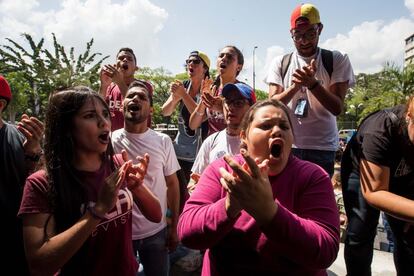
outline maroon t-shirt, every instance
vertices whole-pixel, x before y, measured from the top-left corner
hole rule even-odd
[[[105,215],[105,219],[101,221],[83,246],[86,251],[86,257],[87,261],[83,263],[83,267],[78,267],[74,269],[67,266],[74,265],[70,260],[62,269],[64,271],[80,271],[85,275],[135,275],[137,271],[138,267],[132,248],[131,219],[133,200],[131,192],[125,186],[119,190],[118,199],[114,208]],[[40,170],[28,177],[25,186],[22,201],[18,215],[45,213],[53,213],[47,197],[47,191],[49,187],[45,170]],[[80,171],[76,172],[77,177],[84,183],[87,188],[88,200],[88,205],[94,205],[96,201],[98,193],[103,184],[104,179],[110,175],[111,171],[108,161],[96,172],[90,172]],[[80,206],[81,213],[85,212],[85,206]],[[71,258],[74,259],[77,253]],[[81,266],[78,262],[77,266]]]
[[[206,114],[207,112],[208,124],[208,136],[216,132],[223,130],[227,127],[227,125],[224,118],[224,113],[222,112],[211,110],[207,107]],[[215,96],[220,95],[221,95],[222,89],[218,89]]]
[[[112,122],[111,130],[114,131],[124,127],[124,118],[122,110],[122,106],[123,98],[122,94],[119,88],[115,83],[111,83],[111,84],[107,89],[105,100],[109,107],[111,114],[111,124]],[[151,95],[153,95],[153,87],[149,82],[143,81],[146,85]],[[148,122],[148,127],[151,127],[151,115],[149,115]]]

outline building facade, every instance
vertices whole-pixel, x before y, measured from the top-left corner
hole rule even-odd
[[[414,33],[409,36],[409,37],[405,39],[405,47],[404,62],[404,66],[406,66],[409,64],[414,64]]]

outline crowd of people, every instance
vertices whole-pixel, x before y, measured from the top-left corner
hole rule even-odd
[[[410,264],[414,259],[414,158],[414,98],[408,99],[407,104],[375,112],[364,119],[339,160],[336,154],[339,144],[336,117],[343,111],[346,92],[356,83],[348,55],[318,47],[319,37],[323,28],[317,8],[311,4],[301,4],[292,11],[290,33],[296,51],[274,58],[265,80],[269,87],[269,99],[258,101],[252,87],[236,79],[245,64],[243,54],[236,46],[228,45],[221,49],[216,60],[217,78],[210,78],[211,60],[203,51],[191,51],[185,62],[189,80],[170,83],[170,96],[162,107],[162,115],[169,116],[178,108],[178,133],[173,142],[168,135],[151,130],[154,89],[150,83],[133,77],[138,68],[136,55],[131,48],[121,48],[116,55],[116,63],[104,65],[101,70],[99,92],[83,86],[69,87],[51,94],[43,121],[24,114],[16,126],[0,120],[1,174],[0,197],[6,220],[1,229],[8,250],[13,248],[1,261],[4,269],[9,268],[18,275],[170,275],[170,256],[179,248],[193,249],[203,256],[201,275],[324,275],[337,257],[342,236],[345,246],[347,275],[370,275],[374,239],[380,210],[385,213],[393,233],[395,266],[399,275],[412,275],[414,269]],[[12,99],[12,92],[6,79],[0,75],[0,116]],[[335,172],[335,160],[342,165]]]

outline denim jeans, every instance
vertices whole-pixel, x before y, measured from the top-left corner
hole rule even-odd
[[[345,244],[344,254],[347,271],[347,275],[351,276],[354,275],[371,275],[371,265],[373,253],[373,247],[380,211],[370,206],[365,200],[361,192],[359,175],[351,173],[348,178],[346,174],[342,174],[343,193],[346,212],[348,217],[348,223],[347,234]],[[394,244],[394,259],[397,275],[414,275],[414,226],[407,227],[408,223],[387,215],[386,217],[393,234]]]
[[[318,165],[321,167],[328,173],[330,177],[332,177],[334,172],[335,156],[335,151],[314,150],[310,149],[304,149],[292,148],[292,153],[297,157],[303,160],[309,161]]]
[[[179,212],[181,213],[183,209],[184,205],[186,201],[189,197],[187,186],[190,180],[191,170],[192,167],[194,162],[191,162],[178,159],[179,164],[181,168],[181,169],[177,171],[177,176],[179,181],[180,197],[180,205]]]
[[[356,275],[360,276],[371,275],[371,264],[373,256],[373,246],[375,237],[377,232],[377,228],[380,212],[368,204],[364,198],[361,191],[359,175],[354,173],[348,174],[341,171],[341,178],[345,208],[348,221],[344,252],[344,257],[348,276]]]
[[[169,273],[169,259],[167,245],[167,228],[163,229],[154,235],[143,239],[137,240],[133,240],[133,246],[134,254],[138,252],[140,263],[143,265],[145,276],[167,276]]]

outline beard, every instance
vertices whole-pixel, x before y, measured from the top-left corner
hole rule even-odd
[[[138,115],[134,116],[130,115],[126,115],[124,119],[130,123],[135,124],[139,124],[146,121],[148,117],[148,115],[146,116]]]

